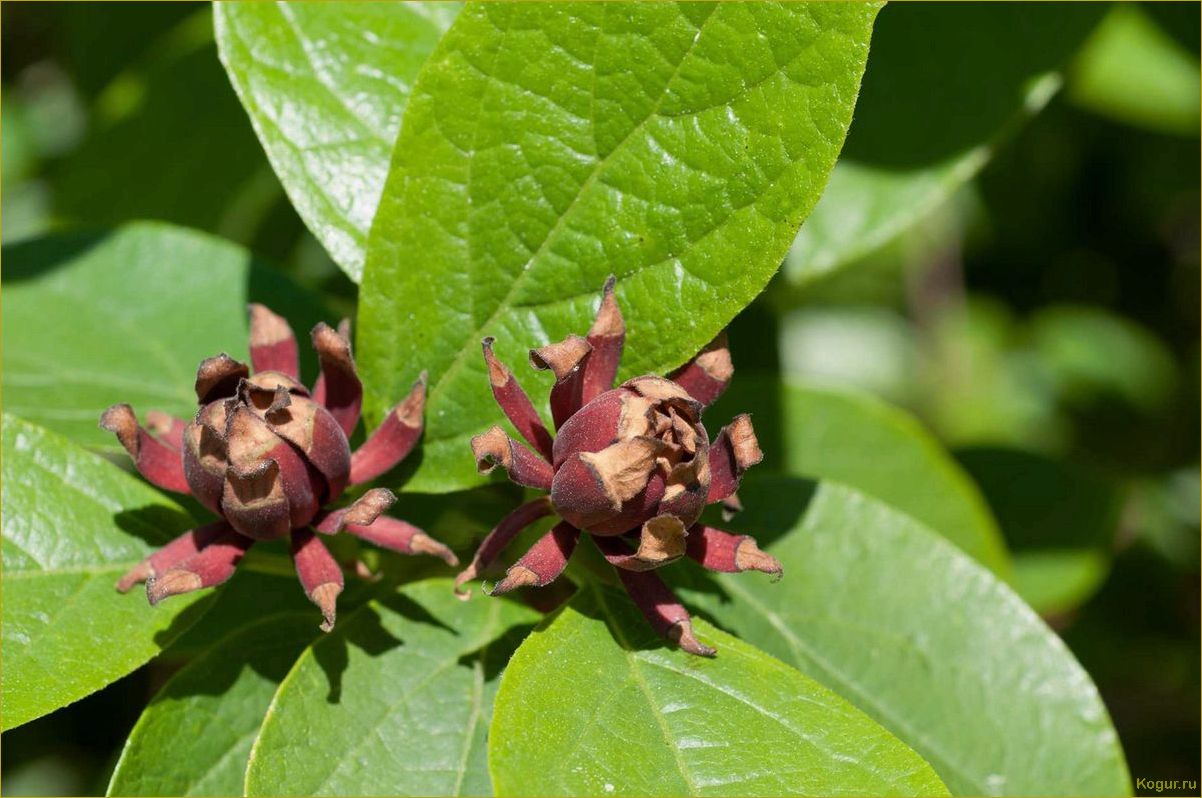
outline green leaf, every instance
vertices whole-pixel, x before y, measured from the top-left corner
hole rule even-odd
[[[1116,4],[1076,59],[1068,87],[1068,96],[1075,104],[1117,120],[1160,132],[1197,137],[1199,132],[1200,86],[1198,58],[1159,26],[1145,10],[1131,4]]]
[[[841,482],[894,507],[919,520],[997,574],[1009,575],[1009,560],[999,528],[977,486],[931,434],[913,416],[865,393],[805,386],[784,386],[782,404],[786,471],[794,475]]]
[[[142,714],[127,741],[108,788],[109,795],[241,795],[249,751],[277,687],[303,648],[319,635],[312,613],[301,615],[273,615],[262,617],[223,639],[180,671],[166,684]]]
[[[158,223],[133,223],[105,233],[77,233],[52,236],[4,248],[3,372],[6,409],[64,434],[81,444],[112,451],[121,451],[113,435],[97,428],[99,416],[111,403],[129,402],[139,414],[154,408],[189,418],[195,413],[194,373],[201,360],[222,351],[242,360],[247,357],[246,302],[260,300],[291,319],[301,337],[323,316],[320,304],[286,279],[253,262],[247,251],[206,235]],[[302,339],[302,357],[306,367],[315,361]]]
[[[731,526],[755,534],[783,564],[785,577],[776,584],[744,574],[711,578],[696,568],[673,575],[694,585],[681,593],[741,637],[784,659],[854,703],[926,758],[955,795],[1130,794],[1131,786],[1118,738],[1095,686],[1059,638],[1005,585],[925,526],[852,488],[823,482],[816,489],[791,478],[749,478],[739,492],[747,509]]]
[[[459,3],[254,3],[214,3],[215,25],[221,59],[275,171],[302,219],[352,280],[359,282],[369,232],[388,173],[389,161],[413,82],[420,68],[458,11]]]
[[[504,672],[488,743],[490,768],[499,795],[946,795],[946,789],[923,759],[853,707],[800,672],[699,620],[694,627],[701,639],[719,649],[715,659],[700,658],[666,646],[624,594],[595,585],[584,590],[523,643]]]
[[[423,68],[413,92],[371,238],[361,297],[359,359],[368,387],[368,418],[378,420],[424,368],[431,376],[423,457],[410,489],[440,492],[478,484],[467,441],[502,417],[491,399],[479,345],[483,335],[495,335],[498,355],[515,366],[525,361],[527,349],[589,328],[604,278],[613,272],[629,333],[621,377],[670,369],[689,359],[763,289],[825,184],[851,115],[877,5],[865,4],[469,3]],[[541,400],[550,385],[549,377],[520,371],[529,393]]]
[[[450,579],[433,579],[412,584],[339,620],[336,630],[303,651],[276,693],[251,753],[246,779],[247,795],[377,794],[382,795],[480,795],[491,793],[484,762],[484,743],[499,671],[522,635],[541,616],[514,602],[478,595],[465,604],[454,596]]]
[[[1125,499],[1124,492],[1110,480],[1083,467],[1019,449],[980,446],[957,450],[956,457],[983,491],[1014,554],[1014,590],[1042,615],[1069,611],[1088,599],[1100,586],[1108,571]]]
[[[208,602],[196,603],[200,595],[180,597],[152,609],[140,590],[122,596],[114,588],[117,579],[159,545],[196,524],[182,509],[139,479],[53,433],[6,413],[3,418],[2,486],[4,584],[2,614],[3,666],[1,686],[4,731],[18,726],[86,696],[136,669],[165,647],[201,614]]]
[[[247,243],[274,203],[284,199],[217,61],[208,9],[202,7],[161,38],[143,34],[156,44],[109,83],[93,105],[88,135],[53,173],[52,184],[56,215],[82,225],[112,225],[135,219],[155,219],[205,230]],[[93,52],[109,45],[83,41],[75,46]],[[105,21],[93,21],[93,27],[105,26]]]
[[[784,267],[789,281],[804,284],[880,247],[935,209],[982,168],[1009,131],[1040,110],[1061,85],[1060,71],[1100,17],[1103,9],[1085,4],[1063,4],[1032,9],[1009,3],[975,4],[900,4],[888,6],[879,17],[856,115],[842,158],[830,179],[830,185],[800,233]]]

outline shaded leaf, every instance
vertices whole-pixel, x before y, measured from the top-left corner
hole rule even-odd
[[[995,573],[1008,575],[1009,560],[1001,534],[978,487],[916,418],[867,394],[808,386],[782,386],[785,439],[785,471],[795,475],[841,482],[896,508],[929,526]]]
[[[125,745],[108,788],[109,795],[240,795],[242,790],[249,751],[277,687],[302,649],[320,634],[311,613],[263,616],[217,643],[176,674],[144,710]]]
[[[1124,503],[1124,492],[1113,482],[1082,467],[1052,459],[1044,455],[1012,448],[983,446],[957,450],[956,457],[982,489],[1014,553],[1014,590],[1041,614],[1065,612],[1083,603],[1096,591],[1107,574]]]
[[[1062,642],[1010,589],[925,526],[852,488],[824,482],[813,491],[806,482],[785,478],[752,478],[740,492],[747,510],[731,526],[754,533],[783,564],[785,578],[776,584],[742,575],[710,579],[696,568],[676,578],[690,577],[694,587],[681,592],[724,626],[797,667],[855,704],[927,758],[955,795],[1129,794],[1131,787],[1120,743],[1095,686]]]
[[[371,239],[361,296],[359,356],[368,386],[368,417],[377,420],[424,368],[431,374],[424,452],[411,490],[446,491],[479,483],[467,450],[469,438],[501,419],[490,396],[479,344],[484,335],[496,335],[498,355],[517,367],[530,347],[588,330],[605,277],[614,272],[629,333],[621,377],[667,370],[687,360],[762,290],[824,185],[849,122],[877,6],[867,4],[483,4],[468,5],[422,69],[412,95]],[[551,382],[522,368],[517,373],[540,401]]]
[[[884,9],[878,22],[854,122],[843,154],[824,195],[803,227],[784,267],[790,282],[805,283],[881,246],[937,207],[980,170],[1009,130],[1040,110],[1061,84],[1060,71],[1104,11],[1086,4],[1064,4],[1042,9],[1037,19],[1018,3],[944,5],[896,4]]]
[[[246,795],[378,794],[383,795],[479,795],[491,793],[484,761],[484,742],[499,671],[525,630],[541,617],[532,610],[510,601],[477,596],[465,604],[455,597],[450,579],[434,579],[411,584],[340,619],[334,632],[305,649],[277,691],[252,751],[246,777]]]
[[[97,99],[92,110],[91,128],[83,141],[53,172],[53,199],[57,216],[88,226],[118,224],[140,219],[155,219],[205,230],[248,244],[258,225],[282,195],[218,63],[207,7],[200,10],[178,24],[139,60],[122,71]],[[106,49],[105,43],[80,48],[92,52]]]
[[[2,674],[3,729],[10,729],[82,698],[136,669],[164,648],[199,616],[208,602],[196,603],[202,594],[179,597],[152,608],[140,590],[122,596],[114,587],[116,579],[159,545],[196,524],[184,510],[139,479],[57,435],[9,414],[3,416],[2,504],[4,509],[1,551],[4,565],[2,628],[4,663]]]
[[[357,282],[361,276],[368,234],[388,173],[388,165],[414,78],[458,10],[459,3],[214,3],[214,21],[222,61],[275,171],[301,217],[345,272]]]
[[[945,794],[945,788],[925,761],[842,699],[776,659],[699,621],[695,628],[700,639],[719,648],[716,658],[702,658],[666,647],[624,593],[598,586],[587,588],[526,640],[505,669],[489,742],[490,769],[499,795],[846,795]]]
[[[7,409],[95,448],[121,451],[114,436],[96,426],[102,410],[117,402],[129,402],[140,415],[153,408],[189,418],[195,413],[194,379],[199,361],[222,351],[245,361],[247,354],[246,302],[260,300],[289,317],[301,336],[323,316],[319,303],[283,277],[255,263],[247,251],[206,235],[158,223],[132,223],[105,233],[75,233],[51,236],[4,248],[3,374]],[[316,361],[302,345],[302,362],[307,366]]]

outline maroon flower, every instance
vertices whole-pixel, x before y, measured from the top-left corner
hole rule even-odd
[[[490,593],[495,596],[522,586],[546,586],[563,572],[583,530],[589,533],[652,626],[689,652],[709,656],[715,652],[695,639],[688,613],[653,570],[686,555],[710,570],[729,572],[757,570],[779,576],[782,568],[776,559],[761,551],[751,537],[734,535],[696,522],[706,505],[720,501],[730,509],[738,509],[736,491],[743,472],[762,458],[749,416],[739,415],[711,441],[701,421],[702,411],[725,390],[733,370],[723,334],[668,378],[641,376],[612,389],[626,336],[611,277],[606,283],[597,317],[586,338],[574,336],[529,353],[533,367],[552,370],[557,378],[549,399],[558,435],[553,439],[511,372],[492,353],[493,338],[484,338],[483,349],[494,397],[512,423],[535,451],[510,438],[499,425],[472,439],[472,447],[482,474],[502,465],[517,484],[548,490],[550,495],[523,504],[503,519],[481,544],[471,564],[455,579],[458,588],[492,563],[513,538],[534,521],[553,514],[563,519],[524,554]]]
[[[322,371],[311,392],[300,383],[296,339],[286,320],[260,305],[250,305],[250,351],[254,373],[224,353],[200,363],[195,387],[200,407],[191,424],[156,411],[147,414],[148,431],[140,426],[129,404],[114,405],[102,415],[100,426],[115,433],[145,478],[161,488],[193,496],[223,519],[186,532],[134,567],[116,585],[122,593],[144,580],[152,606],[166,597],[220,584],[229,578],[253,542],[290,536],[293,559],[306,594],[324,613],[323,629],[329,631],[334,625],[337,598],[344,586],[342,570],[315,532],[331,535],[343,531],[397,552],[434,554],[453,566],[459,563],[451,551],[416,527],[381,514],[396,500],[388,489],[370,489],[346,508],[321,510],[348,487],[369,481],[392,468],[410,452],[420,435],[425,394],[425,375],[354,454],[347,441],[359,421],[362,391],[351,353],[347,322],[335,330],[321,323],[311,333]]]

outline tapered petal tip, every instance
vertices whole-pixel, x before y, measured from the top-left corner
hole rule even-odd
[[[570,335],[562,341],[529,351],[531,365],[540,370],[551,370],[556,377],[557,381],[561,381],[575,370],[593,349],[586,339],[578,335]]]
[[[754,570],[769,574],[773,577],[773,581],[778,581],[783,575],[783,567],[777,558],[761,550],[753,539],[746,538],[738,544],[735,554],[735,563],[740,571]]]
[[[601,303],[593,324],[589,331],[589,337],[603,337],[610,338],[624,335],[625,331],[623,318],[615,296],[616,277],[611,274],[606,280],[603,290]]]
[[[454,581],[453,590],[457,598],[464,601],[468,600],[471,596],[472,592],[470,588],[464,588],[463,586],[477,577],[477,570],[474,563],[472,563],[455,577]]]
[[[348,509],[342,520],[342,524],[370,525],[383,513],[396,502],[396,495],[391,491],[384,488],[375,488],[366,492],[353,503]]]
[[[515,565],[509,569],[505,577],[490,590],[486,591],[489,596],[502,595],[520,587],[535,585],[540,581],[539,576],[532,570],[523,566]]]
[[[263,305],[258,303],[252,303],[247,306],[250,323],[250,347],[268,346],[294,338],[292,331],[286,320]]]
[[[410,393],[400,402],[395,407],[393,412],[400,423],[411,428],[420,428],[422,424],[422,419],[427,390],[426,372],[423,371],[411,389]]]
[[[451,567],[458,567],[459,561],[457,557],[449,547],[426,534],[418,532],[410,541],[410,550],[414,553],[426,554],[440,558]],[[456,588],[459,583],[457,579]]]
[[[349,338],[339,331],[334,329],[324,322],[320,322],[311,330],[311,339],[313,347],[320,355],[334,357],[340,360],[349,360],[351,355]]]
[[[117,591],[124,594],[133,588],[134,585],[149,580],[153,575],[153,570],[148,561],[144,560],[135,566],[119,579],[115,586]]]
[[[684,651],[700,656],[713,657],[717,653],[716,649],[702,644],[695,636],[690,619],[686,618],[675,623],[667,632],[669,638]]]
[[[118,403],[105,410],[100,419],[99,426],[107,431],[114,433],[121,443],[131,454],[136,456],[138,422],[131,406],[125,403]]]
[[[329,582],[318,585],[308,594],[312,602],[317,605],[322,613],[324,619],[319,628],[324,632],[330,632],[334,627],[336,619],[336,607],[337,599],[342,591],[342,585],[335,582]]]
[[[146,582],[148,602],[153,606],[170,596],[178,595],[194,591],[201,588],[203,584],[201,576],[193,572],[179,568],[170,570],[156,578],[148,578]]]

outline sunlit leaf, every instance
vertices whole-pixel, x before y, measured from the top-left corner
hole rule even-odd
[[[214,3],[215,23],[221,58],[276,173],[301,217],[343,270],[356,282],[361,277],[368,233],[388,174],[389,161],[413,82],[418,71],[460,8],[457,2],[261,3]]]
[[[379,419],[424,368],[431,376],[424,452],[410,489],[446,491],[480,481],[466,452],[469,439],[498,420],[480,353],[480,338],[494,334],[499,356],[517,366],[525,362],[527,349],[588,329],[605,276],[615,274],[629,332],[621,376],[660,371],[685,362],[763,289],[825,184],[851,116],[877,5],[867,4],[482,3],[466,7],[420,73],[410,101],[371,239],[361,295],[359,357],[367,381],[368,418]],[[518,371],[535,396],[544,397],[549,378]]]
[[[700,658],[666,646],[626,596],[609,588],[590,587],[525,641],[505,671],[490,734],[490,767],[499,795],[856,795],[945,794],[945,788],[924,760],[860,712],[812,680],[763,652],[698,620],[695,627],[699,638],[719,649],[715,659]]]
[[[184,510],[138,478],[53,433],[6,413],[3,419],[2,497],[3,523],[2,553],[4,566],[2,620],[4,663],[0,685],[3,729],[10,729],[75,701],[115,681],[145,663],[195,621],[208,602],[196,603],[201,594],[175,598],[152,609],[139,589],[123,596],[114,589],[116,580],[157,546],[196,524]]]

